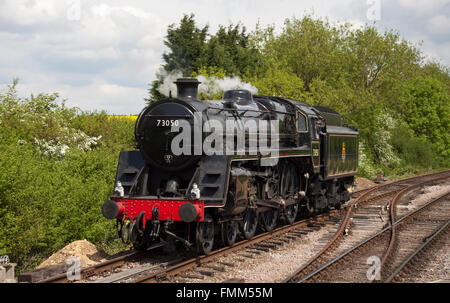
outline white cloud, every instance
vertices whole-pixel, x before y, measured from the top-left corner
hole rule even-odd
[[[134,88],[111,84],[99,79],[95,79],[88,85],[77,86],[55,83],[55,79],[44,77],[35,79],[41,81],[31,82],[19,82],[17,88],[19,96],[25,97],[37,92],[42,93],[53,93],[55,92],[59,94],[60,100],[67,99],[66,105],[70,107],[78,107],[84,110],[97,111],[104,110],[110,114],[120,113],[123,114],[135,114],[140,112],[145,105],[144,99],[147,94],[145,87]]]
[[[448,66],[448,60],[446,61],[445,62],[443,58],[447,58],[450,53],[450,41],[445,42],[438,45],[437,44],[432,42],[433,41],[424,41],[422,48],[425,54],[426,60],[437,61],[443,64],[447,64]]]
[[[398,0],[399,3],[402,7],[422,14],[437,11],[444,7],[444,6],[449,4],[450,2],[449,0],[431,0],[433,1],[427,0]]]
[[[0,3],[0,19],[6,22],[24,26],[46,24],[52,23],[55,20],[61,18],[61,12],[65,6],[64,1],[40,0],[39,1],[35,0],[5,0]]]
[[[67,103],[70,106],[76,106],[84,109],[93,110],[105,110],[111,114],[117,113],[128,114],[138,114],[145,105],[144,98],[147,94],[146,89],[143,87],[139,88],[127,87],[99,81],[86,86],[76,87],[66,86],[61,91],[61,97],[71,96]]]
[[[428,22],[428,29],[432,32],[436,34],[445,34],[450,35],[450,19],[448,16],[442,15],[436,15],[438,16],[433,16]]]

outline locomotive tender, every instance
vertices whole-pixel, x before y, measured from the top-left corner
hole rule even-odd
[[[101,209],[107,219],[115,219],[119,237],[125,242],[131,241],[136,249],[143,250],[153,243],[164,241],[181,243],[187,248],[195,248],[199,254],[208,254],[215,245],[233,245],[239,236],[249,239],[259,230],[272,231],[279,223],[292,224],[300,212],[312,215],[337,207],[351,198],[349,192],[358,171],[358,133],[356,128],[344,125],[341,116],[333,110],[322,107],[313,107],[303,102],[280,97],[258,96],[244,90],[224,91],[223,100],[199,101],[197,96],[199,83],[197,79],[184,78],[177,81],[178,98],[167,98],[150,105],[143,110],[136,121],[135,129],[136,151],[121,151],[117,168],[114,193]],[[214,133],[219,128],[223,133]]]

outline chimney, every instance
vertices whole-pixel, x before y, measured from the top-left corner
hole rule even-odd
[[[195,78],[181,78],[174,82],[177,86],[177,98],[183,99],[194,100],[198,100],[198,87],[201,82],[200,82]]]

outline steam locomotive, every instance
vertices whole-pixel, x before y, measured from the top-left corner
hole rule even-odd
[[[181,78],[176,81],[178,94],[176,98],[167,98],[151,104],[140,113],[135,125],[136,150],[120,152],[113,196],[102,205],[102,214],[108,219],[116,219],[117,234],[126,243],[131,242],[136,250],[144,250],[154,243],[162,242],[179,243],[188,249],[195,249],[200,254],[208,254],[214,246],[232,245],[240,238],[250,239],[259,231],[271,231],[281,224],[292,224],[300,213],[311,216],[333,208],[337,209],[350,198],[349,192],[358,171],[358,132],[356,128],[345,125],[341,116],[333,110],[323,107],[313,107],[303,102],[280,97],[253,95],[247,90],[233,90],[224,92],[222,100],[200,101],[198,97],[198,87],[200,83],[197,79]]]

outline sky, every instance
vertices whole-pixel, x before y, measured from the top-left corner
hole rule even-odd
[[[306,14],[312,14],[319,18],[326,18],[333,23],[352,22],[356,27],[374,23],[382,31],[392,29],[398,31],[402,37],[414,43],[421,43],[420,48],[428,59],[450,66],[450,0],[342,0],[338,1],[310,0],[166,0],[162,1],[142,0],[0,0],[0,90],[4,91],[14,78],[19,78],[18,95],[25,97],[32,94],[58,92],[61,99],[67,99],[66,105],[87,110],[104,110],[111,114],[138,114],[145,105],[144,97],[148,97],[149,83],[156,79],[155,74],[163,63],[162,54],[167,50],[163,43],[169,25],[180,21],[184,14],[194,13],[198,26],[210,25],[210,33],[215,33],[219,25],[242,23],[251,31],[258,22],[262,25],[274,25],[280,30],[286,18],[296,17],[300,18]]]

